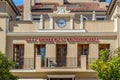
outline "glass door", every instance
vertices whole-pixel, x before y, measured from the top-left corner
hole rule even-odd
[[[57,44],[56,51],[56,59],[57,65],[58,67],[62,67],[66,66],[66,61],[67,49],[67,45],[64,44],[60,45],[62,44],[58,45]]]
[[[15,44],[14,47],[14,51],[13,55],[14,61],[16,64],[16,69],[22,69],[24,64],[24,45],[22,44]]]

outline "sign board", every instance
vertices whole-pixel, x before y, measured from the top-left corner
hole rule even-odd
[[[42,42],[98,42],[99,41],[97,37],[45,37],[31,38],[32,37],[24,39],[29,43]]]

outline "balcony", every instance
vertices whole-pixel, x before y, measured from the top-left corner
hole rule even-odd
[[[42,67],[47,68],[75,68],[80,67],[78,68],[82,67],[79,65],[81,64],[80,61],[81,63],[80,59],[75,58],[77,57],[66,57],[68,58],[64,57],[65,58],[61,57],[56,57],[58,58],[54,57],[48,57],[46,58],[45,59],[45,65],[42,65]],[[44,63],[43,60],[42,63]]]
[[[44,59],[41,58],[41,56],[36,56],[36,60],[33,58],[27,58],[21,59],[17,59],[17,62],[14,58],[15,66],[14,70],[37,70],[35,71],[39,70],[37,71],[43,70],[43,72],[46,68],[46,70],[55,69],[73,69],[86,70],[90,69],[89,65],[96,59],[94,58],[88,58],[88,59],[87,61],[86,55],[81,55],[81,56],[80,58],[76,57],[69,57],[63,58],[59,57],[55,58],[57,57],[47,57]]]
[[[27,70],[33,70],[34,68],[34,58],[23,58],[25,59],[21,58],[23,59],[18,58],[17,59],[13,59],[15,63],[15,68],[13,69],[22,70],[20,69]]]

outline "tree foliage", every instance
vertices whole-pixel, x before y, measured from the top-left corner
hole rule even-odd
[[[1,51],[0,53],[0,80],[17,80],[17,77],[13,76],[9,71],[15,66],[14,62],[6,57]]]
[[[107,50],[101,50],[99,56],[100,54],[99,59],[95,60],[91,65],[91,68],[97,72],[97,75],[99,79],[104,80],[120,80],[120,48],[117,48],[117,49],[114,54],[117,54],[115,56],[111,55],[110,51],[106,49]]]

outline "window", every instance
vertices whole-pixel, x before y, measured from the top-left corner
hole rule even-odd
[[[88,18],[84,16],[83,15],[83,19],[84,21],[88,20]]]
[[[106,16],[96,16],[96,20],[106,20]]]
[[[13,59],[16,64],[16,69],[22,69],[24,64],[24,44],[15,44],[13,50]]]
[[[100,0],[100,2],[106,2],[106,0]]]
[[[110,45],[108,44],[99,44],[99,51],[102,50],[109,49],[110,47]]]
[[[16,21],[20,21],[21,20],[21,16],[16,16]]]
[[[40,19],[40,16],[32,16],[32,20],[37,21],[41,20]]]
[[[41,67],[44,67],[45,65],[45,45],[43,44],[44,45],[36,44],[35,47],[35,51],[36,55],[41,55]]]
[[[89,45],[87,44],[79,44],[78,47],[78,66],[81,66],[81,55],[86,55],[87,61],[86,59],[86,63],[88,66],[88,61],[89,49]]]

